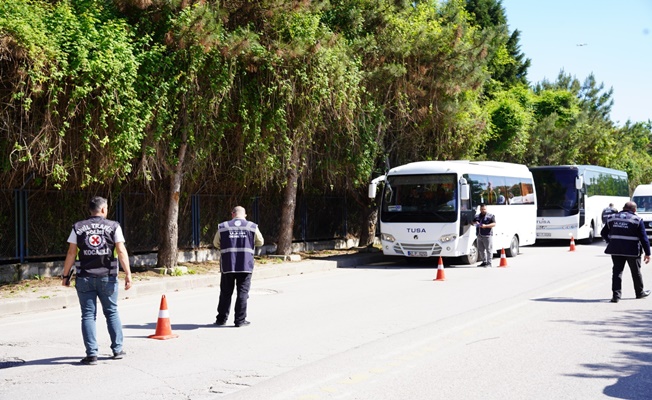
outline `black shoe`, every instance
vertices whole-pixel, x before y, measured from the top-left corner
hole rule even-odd
[[[620,299],[617,297],[611,297],[613,298],[609,301],[612,303],[618,303]]]
[[[222,326],[226,324],[226,320],[224,320],[216,319],[216,320],[213,324],[217,326]]]
[[[121,350],[121,351],[113,353],[112,359],[116,360],[121,359],[125,357],[127,353],[125,351]]]
[[[235,327],[245,327],[250,325],[251,324],[250,321],[244,320],[244,321],[235,323]]]
[[[484,267],[488,264],[485,262],[483,262],[479,264],[478,263],[477,267]]]
[[[85,365],[96,365],[97,363],[97,356],[87,356],[80,360],[80,364],[81,363]]]
[[[637,295],[636,297],[637,299],[641,299],[646,297],[650,295],[651,293],[651,291],[649,290],[644,290],[644,291]]]

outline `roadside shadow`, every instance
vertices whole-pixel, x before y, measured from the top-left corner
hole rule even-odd
[[[536,240],[534,244],[531,245],[534,247],[570,247],[570,236],[569,239],[540,239]],[[606,247],[606,243],[602,239],[601,237],[595,237],[593,242],[589,244],[580,240],[575,239],[575,244],[581,246],[601,246]]]
[[[367,269],[371,270],[378,269],[438,269],[438,258],[434,257],[423,259],[418,259],[398,258],[386,261],[369,263],[365,264],[339,267],[337,269]],[[443,268],[453,268],[460,269],[477,268],[478,263],[470,264],[463,264],[453,260],[443,259]],[[494,258],[495,260],[500,258]]]
[[[533,301],[545,302],[560,303],[594,303],[609,302],[610,299],[583,299],[563,297],[548,297],[546,298],[540,298],[530,299]]]
[[[87,365],[81,364],[80,361],[83,357],[81,355],[76,357],[57,357],[40,359],[28,360],[19,360],[17,359],[10,364],[13,364],[7,367],[8,368],[23,367],[27,366],[42,365],[48,365],[52,366],[57,365],[70,365],[83,367],[87,367]],[[108,356],[98,356],[98,361],[109,360],[113,361],[112,357]]]
[[[652,384],[651,380],[652,374],[652,357],[648,354],[643,354],[639,355],[631,354],[632,358],[645,359],[648,365],[641,366],[638,370],[627,376],[621,377],[612,385],[606,387],[603,393],[608,396],[621,399],[640,400],[645,400],[650,399],[650,391],[652,391]]]
[[[189,331],[198,329],[202,328],[213,327],[213,324],[170,324],[172,330]],[[156,327],[157,327],[157,323],[149,323],[145,324],[137,324],[123,325],[123,329],[137,329],[150,330],[155,331]]]
[[[202,328],[215,329],[238,328],[234,324],[228,325],[216,325],[212,323],[206,324],[171,324],[171,333],[173,334],[177,331],[189,331],[198,329]],[[152,334],[155,334],[156,324],[148,323],[150,324],[134,325],[123,325],[123,329],[147,329],[152,331]],[[125,333],[124,338],[149,338],[150,335],[126,335]]]
[[[585,327],[588,334],[618,343],[630,348],[639,346],[640,350],[634,350],[622,351],[611,356],[609,363],[588,363],[580,365],[587,370],[579,373],[567,374],[565,376],[589,379],[616,379],[615,383],[604,387],[603,394],[612,398],[634,400],[647,400],[651,398],[652,386],[652,348],[648,345],[652,339],[652,310],[630,310],[609,319],[597,321],[558,321],[573,324],[580,324]]]

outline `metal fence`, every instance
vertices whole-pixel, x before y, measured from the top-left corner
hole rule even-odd
[[[88,217],[87,206],[89,199],[98,193],[62,191],[18,190],[0,190],[0,262],[5,263],[58,259],[64,257],[68,247],[67,240],[74,222]],[[281,221],[282,197],[258,196],[239,198],[230,195],[192,194],[180,198],[178,223],[179,227],[178,248],[183,249],[210,247],[219,222],[232,218],[230,212],[234,205],[242,205],[247,209],[248,219],[257,223],[267,243],[276,242]],[[293,240],[298,242],[346,238],[350,234],[356,235],[360,219],[359,210],[348,210],[349,202],[345,196],[298,196],[293,233]],[[129,253],[143,253],[157,251],[161,221],[161,216],[156,213],[154,194],[125,192],[109,197],[109,218],[116,220],[122,225]]]

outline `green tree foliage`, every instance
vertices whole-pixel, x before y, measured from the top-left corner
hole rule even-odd
[[[652,125],[651,121],[632,123],[628,121],[623,127],[616,129],[614,136],[615,144],[612,148],[612,156],[609,166],[615,168],[623,170],[628,173],[630,188],[634,188],[640,184],[649,184],[652,180]]]
[[[534,153],[530,157],[536,157],[538,163],[544,162],[549,164],[562,163],[594,164],[604,166],[611,166],[613,161],[614,125],[609,118],[612,102],[612,90],[605,91],[603,84],[598,84],[592,74],[582,83],[577,79],[561,71],[555,82],[544,81],[533,88],[537,98],[536,116],[537,124],[533,132],[533,143],[547,143],[538,154]],[[550,130],[550,119],[554,119],[555,131]],[[545,154],[556,154],[551,159]],[[555,138],[557,145],[549,139]],[[540,135],[548,136],[547,138],[537,137]],[[567,147],[572,145],[572,151]]]
[[[140,162],[140,171],[147,184],[159,195],[157,207],[160,217],[158,266],[172,268],[176,267],[177,255],[179,203],[183,193],[185,175],[195,176],[205,169],[211,153],[220,151],[219,145],[223,136],[221,107],[224,99],[231,89],[233,77],[230,61],[222,56],[223,41],[228,38],[220,21],[215,18],[219,14],[219,10],[206,3],[200,2],[195,4],[174,6],[163,3],[161,6],[148,8],[147,12],[138,16],[139,26],[144,35],[152,31],[158,33],[144,44],[142,51],[140,94],[151,110],[151,122],[146,132]],[[148,18],[152,14],[157,18]]]
[[[383,152],[391,157],[393,165],[423,159],[450,159],[467,157],[475,154],[486,135],[487,117],[478,105],[479,92],[486,77],[484,70],[486,49],[481,35],[468,21],[468,15],[459,1],[451,1],[440,5],[430,2],[419,2],[406,7],[393,6],[393,2],[384,2],[378,7],[383,18],[377,25],[375,35],[359,38],[354,44],[362,56],[363,68],[368,71],[366,87],[376,105],[383,111],[383,125],[379,129],[382,134]]]
[[[180,200],[197,191],[228,193],[239,199],[261,191],[284,194],[279,252],[289,252],[297,193],[353,192],[363,205],[366,184],[387,156],[393,165],[424,159],[488,158],[535,165],[587,163],[625,169],[634,183],[651,181],[650,123],[629,123],[618,129],[609,118],[613,93],[591,75],[583,82],[562,72],[555,81],[527,87],[526,77],[529,61],[519,49],[519,30],[509,33],[501,0],[398,1],[394,0],[253,1],[187,0],[0,0],[0,130],[0,178],[5,188],[17,188],[32,171],[43,188],[118,188],[123,184],[137,184],[155,192],[160,223],[159,266],[175,267]]]
[[[492,135],[486,146],[486,151],[488,159],[515,162],[522,162],[527,158],[530,142],[530,134],[534,120],[534,110],[535,97],[529,88],[523,85],[513,87],[507,91],[497,92],[492,100],[487,103],[486,107],[490,116]]]
[[[104,6],[104,2],[86,1],[48,3],[23,0],[3,1],[0,5],[0,48],[2,68],[2,102],[3,134],[7,139],[2,150],[10,155],[1,165],[10,183],[31,171],[35,171],[53,186],[84,187],[124,180],[131,174],[133,157],[140,151],[143,130],[147,120],[135,89],[135,84],[138,78],[138,62],[132,44],[134,40],[126,23],[114,17]]]
[[[267,159],[280,166],[276,171],[283,175],[275,180],[283,186],[284,196],[278,251],[282,254],[289,254],[291,247],[294,209],[298,187],[309,180],[328,186],[337,184],[344,186],[348,177],[361,181],[362,176],[368,176],[369,170],[363,166],[372,164],[359,156],[366,151],[373,157],[373,143],[357,139],[355,135],[361,109],[361,72],[358,63],[351,57],[343,40],[333,34],[321,20],[320,8],[306,8],[300,12],[295,9],[278,9],[267,13],[270,25],[260,41],[267,50],[264,59],[262,81],[256,80],[250,82],[265,90],[261,95],[265,109],[274,111],[275,118],[267,120],[260,133],[274,132],[275,136],[273,151],[257,148],[258,153],[267,155]],[[260,93],[251,88],[250,93]],[[256,146],[257,141],[251,141],[252,146]]]
[[[540,92],[534,100],[534,115],[536,123],[531,132],[530,138],[529,151],[525,160],[528,165],[557,165],[581,163],[579,146],[581,142],[581,138],[578,133],[577,119],[580,113],[579,102],[576,96],[566,90],[554,89],[547,89]]]
[[[506,90],[516,85],[527,85],[527,71],[531,63],[520,50],[520,31],[516,30],[509,34],[506,15],[501,0],[466,0],[466,8],[473,18],[476,24],[484,30],[490,39],[488,49],[488,69],[491,77],[486,86],[488,95],[492,96],[495,91]]]

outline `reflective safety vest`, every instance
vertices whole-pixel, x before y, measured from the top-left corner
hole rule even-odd
[[[224,222],[218,225],[218,231],[220,235],[220,246],[221,260],[220,265],[222,273],[230,273],[237,272],[252,273],[254,268],[254,243],[257,224],[246,220],[237,218],[232,220]]]
[[[496,222],[493,214],[487,212],[485,215],[479,214],[475,216],[474,221],[482,225],[487,225]],[[493,228],[479,228],[478,226],[477,233],[478,236],[493,236]]]
[[[605,250],[606,254],[630,257],[639,257],[642,249],[646,255],[650,255],[650,246],[648,237],[641,217],[629,211],[623,211],[608,216],[607,223],[601,231],[601,235],[608,244]]]
[[[119,226],[118,222],[106,219],[100,216],[94,216],[86,220],[76,222],[72,227],[77,237],[77,244],[78,250],[77,259],[75,263],[77,276],[80,277],[96,277],[117,276],[118,272],[118,261],[115,254],[115,234],[116,230]]]
[[[606,207],[602,212],[602,216],[601,217],[603,224],[606,224],[608,217],[613,214],[618,213],[618,212],[619,211],[614,208],[610,207]]]

